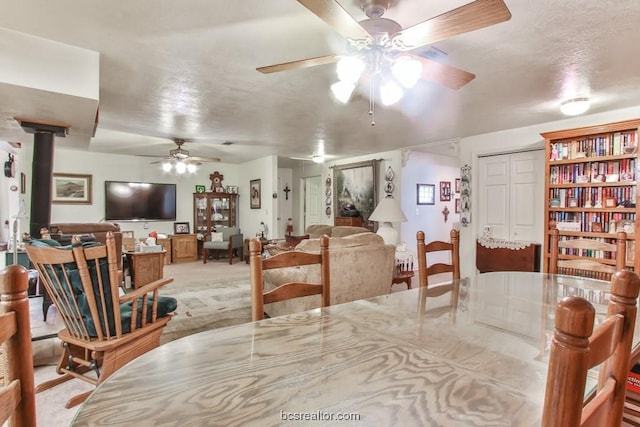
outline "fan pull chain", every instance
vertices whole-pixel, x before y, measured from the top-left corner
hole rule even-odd
[[[369,115],[371,116],[371,126],[375,126],[375,99],[374,97],[375,93],[374,89],[375,83],[375,75],[374,73],[371,77],[370,82],[370,91],[369,95],[370,103]]]

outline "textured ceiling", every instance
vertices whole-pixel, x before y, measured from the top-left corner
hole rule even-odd
[[[164,0],[115,2],[59,0],[0,0],[0,26],[100,53],[99,125],[95,138],[72,128],[69,137],[57,140],[58,145],[94,151],[144,155],[166,155],[175,136],[192,140],[184,147],[196,156],[220,157],[223,162],[239,163],[271,154],[287,157],[309,157],[323,141],[326,154],[345,157],[414,146],[443,147],[442,142],[472,135],[561,119],[559,104],[562,99],[585,95],[592,96],[591,113],[637,105],[640,97],[638,44],[640,40],[640,0],[504,0],[512,14],[512,20],[436,43],[434,47],[443,52],[435,59],[476,74],[476,78],[457,92],[423,80],[395,107],[376,106],[376,127],[370,126],[369,103],[366,89],[346,106],[335,103],[328,88],[336,80],[334,64],[264,75],[256,71],[257,67],[345,51],[345,42],[337,33],[295,0],[173,1]],[[0,139],[29,143],[33,139],[12,121],[13,115],[72,123],[78,106],[55,108],[41,95],[26,91],[18,96],[13,89],[0,86]],[[385,16],[406,27],[466,3],[459,1],[395,0]],[[357,0],[338,1],[357,19],[365,19]]]

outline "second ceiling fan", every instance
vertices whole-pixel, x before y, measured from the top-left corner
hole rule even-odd
[[[399,70],[402,65],[411,67],[410,62],[418,65],[413,67],[414,79],[426,79],[452,89],[458,89],[471,81],[476,76],[466,71],[411,53],[411,51],[454,36],[490,26],[511,19],[511,14],[503,0],[477,0],[437,16],[404,29],[395,21],[382,17],[391,4],[391,0],[360,0],[360,6],[369,19],[358,22],[335,0],[297,0],[345,38],[348,43],[348,55],[362,58],[363,66],[373,75],[379,74],[386,67],[395,67],[396,63],[400,63]],[[332,54],[323,56],[256,68],[263,73],[269,73],[333,63],[342,60],[343,55]],[[352,77],[345,74],[349,84],[354,84],[360,76]],[[342,82],[340,67],[340,62],[338,68],[339,77]],[[348,67],[353,64],[344,64]],[[417,71],[421,64],[421,70]]]

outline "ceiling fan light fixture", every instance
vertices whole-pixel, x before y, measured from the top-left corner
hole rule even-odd
[[[340,81],[335,83],[331,86],[331,90],[334,96],[341,102],[346,104],[349,100],[352,94],[355,89],[355,84],[342,81]]]
[[[411,88],[416,84],[422,73],[422,62],[411,58],[405,55],[398,58],[394,61],[391,67],[391,70],[395,78],[406,88]]]
[[[197,167],[196,165],[192,163],[188,163],[186,166],[188,172],[191,173],[195,173],[197,171]]]
[[[185,173],[187,166],[185,162],[181,161],[177,161],[175,165],[175,169],[176,173],[181,174]]]
[[[349,56],[348,57],[344,57],[339,60],[336,67],[337,75],[340,81],[348,83],[354,84],[358,81],[366,66],[364,62],[357,57]]]
[[[402,90],[394,81],[388,81],[380,87],[380,98],[383,105],[388,106],[392,105],[398,102],[402,98],[403,94]]]
[[[582,114],[588,110],[590,106],[589,98],[582,97],[580,98],[575,98],[562,102],[560,108],[561,112],[566,115],[572,116]]]
[[[162,163],[162,168],[164,172],[170,172],[172,168],[173,167],[172,162],[166,162]]]

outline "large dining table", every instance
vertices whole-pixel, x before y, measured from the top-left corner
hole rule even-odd
[[[99,386],[79,410],[72,426],[267,426],[290,425],[294,420],[303,425],[414,426],[535,426],[540,425],[548,364],[548,351],[554,328],[555,307],[562,296],[580,295],[594,303],[599,321],[606,316],[610,282],[541,273],[497,272],[481,274],[460,280],[441,296],[429,296],[425,287],[319,309],[198,333],[163,345],[127,364]],[[640,343],[637,325],[633,345]]]

